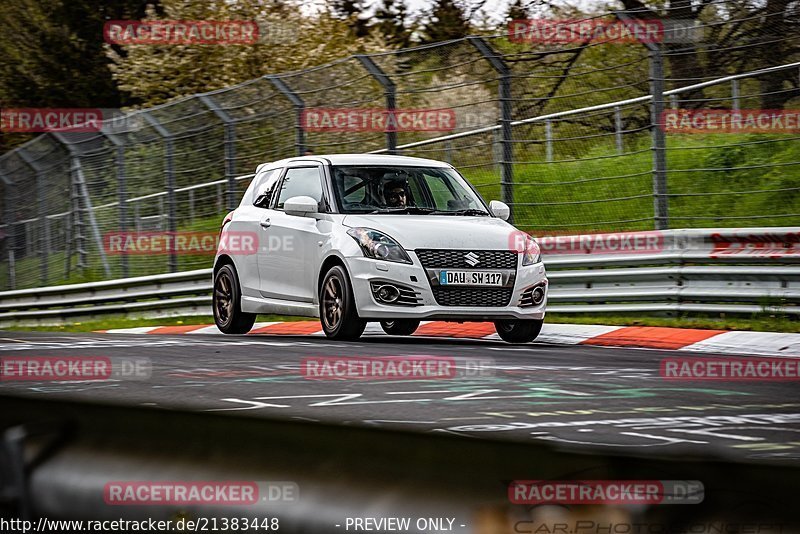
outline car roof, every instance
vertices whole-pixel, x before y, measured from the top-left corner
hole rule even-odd
[[[365,154],[332,154],[330,155],[313,155],[283,159],[278,161],[263,164],[259,165],[257,171],[259,171],[263,168],[268,168],[281,167],[290,164],[307,162],[312,163],[319,163],[337,165],[387,165],[410,166],[421,166],[445,168],[449,168],[452,166],[445,162],[429,159],[403,156],[389,155]]]

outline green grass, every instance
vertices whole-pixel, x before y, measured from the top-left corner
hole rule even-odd
[[[800,144],[790,136],[726,134],[722,135],[668,135],[667,151],[668,169],[668,195],[678,195],[669,198],[670,228],[692,227],[788,226],[797,223],[797,219],[788,215],[800,213],[800,190],[797,190],[800,171]],[[599,144],[554,155],[555,163],[544,163],[544,156],[532,149],[514,156],[517,161],[527,161],[514,166],[514,222],[525,230],[559,232],[641,230],[653,229],[652,162],[649,136],[641,135],[627,143],[624,154],[616,155],[613,147]],[[487,200],[502,199],[498,169],[482,167],[464,170],[465,175]],[[727,172],[717,169],[755,167]],[[729,194],[743,191],[747,194]]]
[[[130,318],[110,319],[67,323],[63,325],[12,327],[5,329],[16,331],[82,332],[90,332],[121,328],[129,328],[153,326],[198,325],[214,325],[214,316],[185,316],[156,319],[142,319]],[[257,320],[261,322],[282,321],[293,321],[308,320],[308,318],[291,316],[269,315],[259,315]]]

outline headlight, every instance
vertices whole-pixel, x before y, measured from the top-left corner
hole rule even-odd
[[[368,228],[352,228],[347,231],[347,234],[354,238],[359,245],[365,256],[374,259],[395,262],[412,264],[412,262],[405,250],[393,239],[384,233]]]
[[[541,261],[541,251],[539,246],[533,238],[529,236],[526,236],[522,265],[525,266],[532,265]]]

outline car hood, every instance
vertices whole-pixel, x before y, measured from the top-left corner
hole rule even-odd
[[[508,250],[512,248],[519,231],[508,223],[498,218],[481,216],[421,215],[382,215],[347,215],[343,221],[344,226],[369,228],[383,232],[393,238],[406,250],[422,249],[459,249]]]

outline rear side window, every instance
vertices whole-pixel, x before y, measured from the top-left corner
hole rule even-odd
[[[282,182],[277,208],[282,210],[286,200],[296,196],[308,196],[314,199],[319,203],[322,199],[322,190],[319,167],[304,167],[302,168],[289,168]]]
[[[270,206],[280,174],[280,169],[275,169],[267,171],[257,178],[257,180],[253,203],[259,207],[266,208]]]

